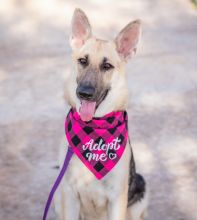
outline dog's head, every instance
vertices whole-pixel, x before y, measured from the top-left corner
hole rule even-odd
[[[71,37],[70,41],[72,50],[72,56],[74,64],[74,70],[69,77],[66,86],[65,96],[70,105],[76,108],[80,115],[83,121],[87,121],[91,120],[93,116],[100,117],[112,111],[124,110],[127,104],[127,99],[128,93],[125,72],[125,65],[128,59],[135,54],[140,34],[140,21],[138,20],[129,23],[118,35],[113,41],[107,41],[98,39],[92,35],[91,26],[84,12],[79,9],[76,9],[73,16]]]

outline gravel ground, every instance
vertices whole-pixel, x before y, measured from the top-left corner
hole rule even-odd
[[[70,49],[68,43],[68,38],[70,19],[73,11],[76,6],[80,7],[87,12],[95,31],[99,36],[112,37],[127,23],[132,19],[141,18],[143,22],[143,32],[141,44],[136,57],[130,63],[127,69],[131,96],[129,106],[130,133],[138,171],[144,174],[149,185],[150,193],[149,215],[146,220],[197,220],[197,192],[197,116],[197,10],[189,1],[185,0],[125,0],[121,1],[107,0],[96,0],[92,1],[78,0],[73,1],[53,0],[8,0],[0,3],[0,165],[0,220],[26,220],[41,219],[46,198],[57,173],[55,169],[57,154],[64,131],[63,125],[67,107],[64,102],[63,97],[64,76],[70,71]],[[48,220],[56,219],[52,208]]]

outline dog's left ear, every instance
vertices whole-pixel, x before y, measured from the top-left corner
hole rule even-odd
[[[76,8],[73,15],[72,20],[71,28],[72,28],[70,40],[70,42],[72,49],[78,49],[84,44],[87,39],[91,37],[92,33],[91,32],[91,27],[87,17],[83,11],[81,10],[82,9]]]
[[[117,51],[122,59],[126,61],[136,53],[137,47],[138,42],[140,37],[141,31],[141,24],[140,20],[136,20],[130,23],[124,28],[122,30],[118,35],[115,40],[116,47]]]

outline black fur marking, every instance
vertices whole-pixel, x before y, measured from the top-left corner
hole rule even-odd
[[[135,178],[132,185],[130,186],[129,184],[128,199],[128,206],[132,205],[133,204],[138,201],[142,200],[144,198],[145,190],[146,186],[144,178],[139,174],[136,173]]]
[[[144,197],[145,192],[146,188],[146,184],[144,179],[140,174],[136,173],[135,164],[132,149],[131,147],[131,151],[130,168],[129,184],[128,195],[128,206],[130,206],[136,202],[142,200]],[[130,142],[130,138],[129,141],[130,146],[131,146]]]
[[[110,89],[111,88],[107,88],[105,92],[103,93],[99,99],[100,100],[97,100],[96,110],[98,107],[101,103],[102,102],[103,102],[108,94],[108,93]]]

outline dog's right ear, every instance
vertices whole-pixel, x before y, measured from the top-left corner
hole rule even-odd
[[[87,17],[85,14],[81,9],[77,8],[76,8],[73,15],[72,20],[72,27],[71,33],[70,42],[72,49],[78,49],[84,44],[87,39],[91,37],[91,27]]]

